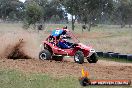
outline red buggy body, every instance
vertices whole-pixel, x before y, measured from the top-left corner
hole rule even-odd
[[[84,58],[86,58],[87,59],[89,63],[96,63],[98,61],[97,56],[95,51],[91,46],[87,46],[79,42],[79,40],[67,29],[57,29],[53,31],[51,35],[49,35],[47,39],[44,41],[43,42],[41,45],[41,49],[42,49],[40,53],[39,54],[39,59],[44,60],[49,60],[53,59],[58,60],[62,60],[64,56],[74,56],[74,61],[77,63],[82,64],[84,62]],[[63,49],[58,46],[59,36],[62,35],[63,31],[64,33],[65,31],[66,39],[73,40],[73,42],[71,46],[71,48]],[[58,32],[61,31],[60,33]]]

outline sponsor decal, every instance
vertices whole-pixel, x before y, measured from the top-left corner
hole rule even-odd
[[[129,80],[93,80],[89,78],[89,74],[88,71],[84,71],[84,69],[82,69],[82,73],[81,71],[82,75],[79,79],[80,84],[83,86],[96,85],[130,85],[131,83],[131,81]]]

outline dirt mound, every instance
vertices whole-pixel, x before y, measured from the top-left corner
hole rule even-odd
[[[0,51],[0,57],[4,58],[8,57],[7,58],[17,59],[16,58],[20,59],[18,58],[25,58],[23,59],[30,58],[37,58],[38,56],[38,52],[40,51],[39,48],[39,43],[38,39],[39,41],[37,34],[35,33],[31,33],[23,31],[20,32],[16,33],[18,32],[4,34],[4,35],[0,37],[1,44]]]
[[[12,48],[10,51],[10,52],[6,57],[6,58],[11,59],[31,59],[31,57],[25,54],[22,49],[23,45],[24,44],[23,39],[20,39],[18,43],[19,44],[17,44],[13,47]]]

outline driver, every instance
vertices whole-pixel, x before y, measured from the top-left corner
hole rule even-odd
[[[68,41],[67,43],[65,38],[64,40],[65,36],[66,35],[60,35],[59,42],[58,43],[60,47],[60,48],[64,49],[68,49],[71,48],[71,45]]]

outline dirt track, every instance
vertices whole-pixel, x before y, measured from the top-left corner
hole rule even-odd
[[[123,64],[118,63],[118,64],[113,63],[115,62],[109,62],[100,60],[97,64],[93,64],[85,63],[81,65],[70,61],[71,62],[67,61],[60,62],[52,61],[43,61],[36,59],[21,59],[17,60],[5,59],[0,59],[0,67],[5,68],[15,69],[28,73],[44,73],[49,74],[55,77],[55,76],[59,77],[72,76],[77,77],[81,76],[81,69],[83,68],[88,71],[89,71],[90,75],[91,78],[102,79],[132,79],[132,65],[121,63]]]
[[[11,33],[5,34],[0,37],[0,41],[2,41],[0,49],[0,67],[8,69],[8,68],[12,69],[16,69],[27,73],[44,73],[59,77],[69,76],[69,75],[77,77],[81,76],[81,69],[83,68],[88,71],[89,71],[90,75],[91,78],[100,79],[132,79],[132,64],[122,63],[115,62],[111,61],[107,61],[99,60],[97,64],[93,64],[85,63],[81,65],[73,62],[73,58],[69,59],[69,58],[64,60],[63,62],[49,61],[42,61],[37,59],[38,54],[39,50],[39,46],[38,42],[40,42],[37,34],[35,33],[19,32],[21,33]],[[31,57],[33,58],[31,59],[22,59],[14,60],[5,58],[5,56],[12,52],[13,47],[19,42],[19,39],[23,39],[25,43],[23,44],[21,48],[22,52]]]

